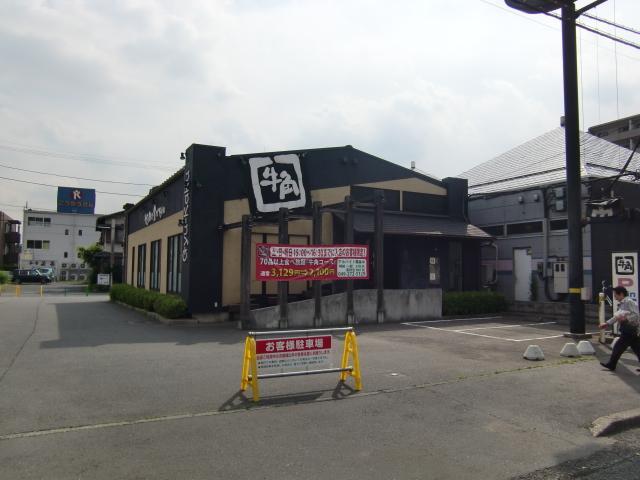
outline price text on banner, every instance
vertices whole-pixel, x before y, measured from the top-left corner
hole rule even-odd
[[[257,243],[256,248],[256,280],[262,281],[323,280],[369,279],[369,249],[367,245],[290,245]]]
[[[331,367],[332,338],[331,334],[322,336],[285,338],[276,338],[261,340],[256,340],[256,353],[257,365],[259,373],[280,373],[322,369]]]

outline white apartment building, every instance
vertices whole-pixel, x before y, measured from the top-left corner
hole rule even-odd
[[[93,245],[100,239],[100,232],[96,231],[96,220],[100,215],[90,214],[60,213],[53,211],[25,209],[24,214],[22,241],[22,251],[20,255],[20,268],[24,269],[42,267],[50,267],[54,269],[59,280],[85,280],[89,277],[91,270],[78,256],[78,248]]]

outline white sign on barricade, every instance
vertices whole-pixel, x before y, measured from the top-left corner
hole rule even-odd
[[[97,285],[101,285],[108,286],[111,284],[110,274],[98,274],[97,277]]]
[[[333,367],[332,361],[332,336],[327,334],[322,336],[296,337],[261,339],[256,340],[256,348],[258,372],[262,374],[279,373],[294,371],[318,370]]]

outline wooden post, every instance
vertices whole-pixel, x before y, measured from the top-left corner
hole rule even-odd
[[[279,326],[280,329],[288,328],[288,281],[278,281],[278,288],[279,310],[280,311]],[[279,244],[289,244],[288,233],[288,209],[284,207],[279,209]]]
[[[354,230],[353,225],[354,221],[353,216],[353,203],[350,196],[345,196],[345,229],[344,240],[346,244],[353,244],[354,240]],[[354,280],[348,280],[346,285],[347,301],[347,306],[346,319],[347,325],[353,325],[355,320],[354,311],[353,291],[354,287]]]
[[[313,234],[313,238],[312,243],[319,246],[322,242],[322,214],[321,210],[322,202],[313,202],[313,218],[312,222]],[[322,326],[321,301],[321,281],[317,280],[313,280],[313,291],[315,306],[313,324],[315,328]]]
[[[384,288],[384,232],[383,213],[384,195],[382,191],[377,191],[375,198],[375,263],[375,280],[377,291],[377,323],[384,323],[385,315]]]
[[[250,276],[251,268],[251,217],[248,215],[242,215],[241,240],[241,258],[240,307],[240,324],[243,329],[248,329],[251,323],[250,302],[250,294],[251,280]]]

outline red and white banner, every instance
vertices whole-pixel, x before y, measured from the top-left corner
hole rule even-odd
[[[261,339],[256,340],[256,353],[257,365],[259,373],[280,373],[311,370],[317,370],[331,367],[332,335],[322,335],[322,336]]]
[[[369,279],[369,247],[365,245],[290,245],[257,243],[256,248],[256,280],[262,281],[323,280]]]

